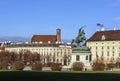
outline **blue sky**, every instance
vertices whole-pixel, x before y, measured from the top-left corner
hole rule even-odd
[[[92,36],[97,29],[100,29],[100,27],[96,26],[97,23],[101,23],[105,25],[104,26],[105,30],[112,30],[114,27],[119,28],[120,28],[120,0],[0,0],[0,36],[15,36],[30,37],[35,34],[56,34],[56,29],[59,28],[61,29],[62,35],[62,39],[72,39],[76,37],[79,28],[85,25],[86,26],[84,29],[86,33],[86,37],[88,38]]]

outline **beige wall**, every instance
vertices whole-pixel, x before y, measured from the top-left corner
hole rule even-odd
[[[92,60],[96,60],[97,58],[96,59],[96,54],[98,54],[99,59],[102,58],[103,58],[105,62],[111,61],[111,60],[115,61],[119,59],[120,57],[120,41],[88,41],[86,45],[90,48],[91,48],[92,58]]]
[[[22,50],[25,51],[23,50],[28,50],[32,52],[36,52],[40,54],[40,56],[45,57],[46,56],[50,56],[51,60],[51,62],[53,62],[53,58],[55,58],[55,62],[62,63],[64,66],[64,58],[66,54],[66,57],[69,57],[67,60],[67,66],[70,62],[70,56],[72,50],[70,49],[72,49],[71,46],[66,46],[62,45],[64,46],[54,47],[6,47],[5,50],[11,51],[18,52]],[[47,63],[46,58],[45,61],[44,59],[45,63]]]

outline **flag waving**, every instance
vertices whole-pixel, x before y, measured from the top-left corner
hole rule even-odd
[[[97,26],[104,27],[104,25],[99,23],[98,22]]]

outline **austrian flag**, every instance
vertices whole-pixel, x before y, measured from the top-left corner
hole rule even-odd
[[[97,26],[104,27],[104,25],[99,23],[98,22]]]

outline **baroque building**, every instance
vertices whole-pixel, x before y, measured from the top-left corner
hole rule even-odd
[[[120,30],[110,30],[106,31],[97,31],[92,35],[90,39],[87,40],[86,45],[87,46],[91,49],[92,57],[92,61],[101,60],[102,60],[106,63],[119,61],[120,59]]]
[[[18,52],[23,51],[23,52],[27,50],[34,53],[37,52],[39,55],[40,53],[41,61],[42,63],[46,63],[50,62],[61,63],[63,65],[69,65],[70,63],[71,56],[70,56],[72,48],[72,46],[67,44],[63,44],[61,41],[61,31],[60,29],[56,29],[56,35],[33,35],[32,39],[31,37],[31,41],[30,43],[26,43],[14,44],[6,45],[5,50],[16,52]]]
[[[51,44],[52,43],[53,44],[62,42],[61,41],[61,29],[57,28],[59,29],[56,29],[56,35],[33,35],[32,39],[31,40],[32,43],[38,43],[42,44],[43,43],[47,43]]]
[[[10,45],[7,45],[5,49],[6,50],[12,52],[18,52],[23,51],[23,52],[28,50],[29,51],[33,53],[38,52],[36,53],[40,54],[41,62],[44,63],[53,62],[57,63],[61,63],[63,65],[69,65],[70,61],[71,56],[70,58],[70,56],[72,47],[70,45],[60,44],[14,44]]]

